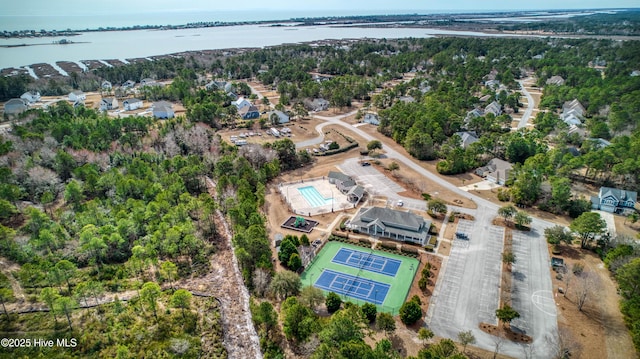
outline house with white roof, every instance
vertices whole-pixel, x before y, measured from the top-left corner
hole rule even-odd
[[[245,98],[243,97],[241,97],[232,103],[236,106],[236,108],[239,110],[243,109],[243,108],[252,106],[252,103]]]
[[[27,101],[29,104],[37,102],[41,99],[41,96],[39,92],[37,91],[28,91],[21,95],[20,98]]]
[[[123,106],[126,111],[132,111],[140,108],[144,105],[143,104],[142,100],[135,98],[130,98],[132,99],[127,99],[123,101]]]
[[[84,102],[86,99],[86,94],[79,90],[75,90],[70,93],[69,93],[68,97],[69,101],[76,103],[80,102]]]
[[[104,90],[111,90],[112,88],[112,83],[106,80],[104,80],[101,84],[101,88]]]

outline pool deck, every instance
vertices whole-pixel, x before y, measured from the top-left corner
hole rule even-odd
[[[305,180],[281,184],[279,188],[280,193],[285,199],[289,206],[291,211],[296,214],[306,216],[311,216],[324,213],[328,213],[345,210],[349,208],[353,208],[354,205],[347,200],[347,196],[341,193],[334,184],[329,183],[328,179],[320,177],[315,179]],[[310,186],[313,186],[320,195],[325,198],[333,198],[332,202],[319,206],[313,206],[306,200],[304,196],[298,189]]]

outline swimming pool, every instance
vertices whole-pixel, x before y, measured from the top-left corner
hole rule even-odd
[[[298,188],[298,190],[311,207],[318,207],[330,204],[332,204],[333,198],[326,198],[322,196],[314,186],[307,186],[305,187]]]

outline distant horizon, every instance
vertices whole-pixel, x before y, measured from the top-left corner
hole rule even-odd
[[[74,31],[95,30],[102,28],[128,28],[138,26],[177,26],[202,22],[218,22],[223,23],[277,21],[288,21],[298,18],[349,17],[384,16],[421,15],[440,15],[510,13],[580,12],[599,11],[628,11],[640,8],[623,7],[617,8],[607,8],[558,8],[536,9],[490,9],[472,10],[452,9],[446,10],[430,9],[404,9],[386,10],[382,9],[358,10],[349,9],[339,10],[326,9],[322,10],[301,9],[291,10],[271,9],[239,10],[202,10],[167,8],[143,13],[131,12],[126,12],[116,16],[105,14],[69,14],[59,15],[54,13],[44,14],[0,14],[0,31],[25,31],[32,30],[61,31],[69,29]]]

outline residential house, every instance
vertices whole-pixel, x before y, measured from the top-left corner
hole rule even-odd
[[[462,148],[466,148],[473,143],[477,142],[479,140],[475,132],[461,131],[463,132],[456,132],[455,134],[459,136],[461,139],[461,144]]]
[[[259,118],[260,117],[260,113],[257,107],[252,105],[251,105],[247,107],[246,106],[239,109],[238,112],[242,119],[246,120]]]
[[[500,81],[493,79],[491,80],[485,81],[484,86],[488,88],[496,88],[500,85]]]
[[[28,105],[27,101],[21,98],[13,98],[15,99],[11,99],[5,103],[4,108],[4,114],[10,116],[17,115],[27,110],[28,109]]]
[[[30,104],[37,102],[41,99],[41,96],[39,92],[35,91],[28,91],[21,95],[20,98],[27,101]]]
[[[153,105],[153,115],[155,118],[162,119],[169,119],[175,117],[175,112],[174,114],[173,106],[171,103],[164,101],[158,101],[160,102],[155,102]]]
[[[373,125],[378,126],[380,123],[378,115],[373,113],[368,113],[364,115],[363,121],[364,123],[368,123]]]
[[[481,97],[478,100],[481,102],[485,103],[492,99],[493,95],[485,95]]]
[[[576,134],[582,138],[585,138],[586,136],[586,130],[580,125],[576,125],[572,124],[571,126],[570,124],[567,134],[569,134],[570,135],[575,133]]]
[[[494,101],[493,102],[486,106],[484,110],[485,115],[486,114],[491,113],[495,115],[496,117],[501,115],[502,114],[502,110],[501,106],[498,102]]]
[[[399,99],[399,101],[406,103],[411,103],[415,102],[415,98],[411,96],[400,96]]]
[[[503,160],[496,158],[494,158],[485,166],[476,169],[475,173],[480,176],[491,182],[498,183],[496,184],[504,185],[506,181],[509,177],[513,166],[512,164]]]
[[[68,97],[69,101],[76,103],[80,102],[84,102],[86,99],[86,94],[79,90],[75,90],[70,93],[69,93]]]
[[[132,99],[127,99],[123,101],[123,106],[126,111],[132,111],[137,109],[142,108],[143,104],[142,100],[134,98],[130,98]]]
[[[236,107],[239,110],[243,109],[243,108],[252,106],[252,103],[243,97],[240,97],[234,102],[233,103]]]
[[[151,86],[156,85],[156,81],[150,78],[145,78],[140,81],[140,86]]]
[[[101,88],[104,90],[111,90],[112,88],[112,83],[106,80],[104,80],[101,84]]]
[[[637,201],[637,192],[607,187],[601,187],[597,197],[591,196],[592,208],[608,212],[626,215],[635,212],[635,205]]]
[[[567,114],[568,115],[573,113],[577,116],[582,117],[586,111],[582,104],[576,99],[573,99],[575,100],[565,102],[563,105],[563,114]]]
[[[587,139],[593,144],[593,146],[600,149],[610,146],[611,144],[610,142],[602,138],[591,138]]]
[[[275,124],[275,123],[282,124],[287,123],[291,120],[290,119],[288,115],[281,111],[275,110],[276,111],[271,111],[267,113],[267,118],[270,123]]]
[[[236,101],[238,98],[238,96],[233,92],[229,92],[226,94],[232,101]]]
[[[561,118],[567,125],[572,126],[578,126],[582,124],[582,122],[580,118],[574,113],[569,113],[571,114],[563,114],[562,113]]]
[[[564,85],[565,81],[561,76],[558,76],[557,75],[550,77],[546,82],[547,85],[554,85],[559,86]]]
[[[117,109],[119,106],[118,100],[114,97],[109,97],[111,98],[102,98],[99,107],[101,111],[105,111],[110,110]]]
[[[136,82],[131,80],[127,80],[127,81],[123,83],[121,87],[126,88],[133,88],[135,86]]]
[[[233,91],[233,87],[232,83],[224,81],[217,81],[213,80],[206,84],[205,87],[206,89],[211,91],[216,90],[222,90],[226,92],[231,92]]]
[[[377,236],[399,241],[409,242],[425,246],[430,236],[429,232],[432,222],[424,218],[413,213],[396,210],[388,208],[374,207],[362,207],[347,225],[349,229],[374,236]]]
[[[313,111],[324,111],[328,109],[329,107],[329,102],[326,100],[321,98],[317,98],[315,99],[306,99],[302,102],[308,110]]]

